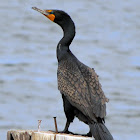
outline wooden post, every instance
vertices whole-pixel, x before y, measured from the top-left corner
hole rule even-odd
[[[30,130],[10,130],[12,131],[8,131],[7,134],[7,140],[94,140],[94,138],[90,137],[86,137],[79,135],[61,134],[63,133],[55,133],[48,131],[43,131],[39,132]]]
[[[27,130],[10,130],[12,131],[8,131],[7,136],[7,140],[31,140],[31,136],[33,132],[34,131],[29,130],[25,131]]]

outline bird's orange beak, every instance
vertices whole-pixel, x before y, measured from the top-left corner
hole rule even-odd
[[[42,10],[35,7],[33,7],[31,8],[39,12],[48,18],[52,21],[54,21],[55,17],[55,15],[50,13],[53,11],[51,10]]]

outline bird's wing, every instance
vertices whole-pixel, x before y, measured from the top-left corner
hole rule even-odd
[[[81,72],[81,76],[82,74],[88,86],[87,87],[89,92],[87,93],[89,94],[88,97],[90,98],[90,102],[94,113],[96,116],[97,117],[104,118],[106,115],[106,102],[108,102],[109,101],[104,94],[104,92],[103,92],[101,84],[99,82],[98,76],[93,68],[92,69],[80,62],[79,61],[78,65]]]
[[[98,80],[98,78],[94,70],[88,67],[81,63],[77,65],[74,64],[76,63],[67,63],[59,65],[58,70],[58,89],[64,94],[71,104],[81,111],[85,116],[89,117],[90,120],[94,120],[96,116],[97,117],[104,118],[106,114],[106,107],[105,103],[107,100],[107,98],[105,97]]]

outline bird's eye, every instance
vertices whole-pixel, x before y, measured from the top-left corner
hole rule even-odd
[[[54,14],[52,10],[50,13],[50,14]]]

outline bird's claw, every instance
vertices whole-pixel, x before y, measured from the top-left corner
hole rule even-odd
[[[73,134],[74,136],[74,133],[70,131],[66,130],[68,131],[60,131],[57,133],[62,133],[69,134]]]

